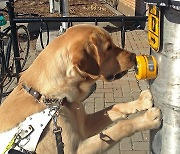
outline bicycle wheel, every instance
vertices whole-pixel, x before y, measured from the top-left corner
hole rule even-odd
[[[3,97],[3,82],[2,69],[2,60],[0,56],[0,74],[1,72],[0,77],[0,103],[1,105],[1,101]]]
[[[3,98],[3,93],[5,78],[6,78],[4,73],[6,72],[4,72],[3,59],[2,54],[0,54],[0,74],[1,72],[0,77],[0,105]]]
[[[1,87],[3,88],[2,93],[2,98],[6,97],[9,93],[13,90],[15,82],[13,81],[15,81],[15,77],[14,72],[15,72],[14,61],[14,55],[12,51],[12,40],[10,36],[8,34],[4,39],[5,44],[1,47],[5,48],[5,52],[2,53],[2,64],[3,64],[1,69],[2,75],[1,73],[2,79],[3,79],[1,83]]]
[[[3,69],[2,58],[2,54],[0,50],[0,105],[1,103],[1,102],[3,95]],[[1,51],[3,49],[0,48]]]
[[[6,82],[7,80],[7,72],[6,74],[7,69],[6,65],[6,61],[4,53],[4,41],[0,40],[0,104],[2,99],[4,96],[4,92],[3,94],[5,85],[7,82]]]
[[[20,26],[17,26],[17,35],[18,43],[20,58],[21,68],[22,70],[20,71],[23,71],[25,64],[26,64],[29,53],[30,43],[30,37],[29,32],[26,26],[22,25],[18,25]]]

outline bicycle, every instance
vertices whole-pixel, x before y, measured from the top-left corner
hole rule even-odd
[[[2,99],[2,98],[8,95],[12,90],[10,87],[14,81],[17,76],[16,72],[15,71],[15,60],[20,60],[21,67],[21,71],[23,71],[25,65],[28,57],[29,51],[30,41],[30,37],[29,32],[26,26],[22,25],[20,25],[16,26],[17,36],[18,45],[19,49],[19,53],[20,57],[14,57],[14,55],[12,47],[13,46],[12,44],[11,27],[9,26],[6,28],[2,30],[1,31],[1,26],[3,26],[7,23],[6,22],[3,15],[4,14],[0,14],[1,19],[0,22],[0,74],[0,104]],[[1,11],[6,11],[4,10],[0,10]]]

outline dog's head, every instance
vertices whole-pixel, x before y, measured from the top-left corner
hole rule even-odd
[[[69,50],[70,54],[72,58],[72,63],[74,67],[74,68],[82,77],[86,78],[86,82],[82,82],[82,84],[84,83],[92,85],[92,83],[98,79],[101,79],[107,81],[112,81],[118,79],[119,79],[127,73],[128,69],[132,68],[135,63],[136,55],[118,47],[114,44],[110,35],[108,32],[101,28],[96,26],[84,25],[79,25],[71,28],[67,31],[65,35],[71,36],[74,40],[70,43]],[[87,94],[91,94],[93,89],[90,85],[89,89],[89,93]]]
[[[136,59],[136,55],[135,54],[120,48],[115,45],[112,40],[109,33],[103,29],[96,26],[83,25],[79,25],[72,28],[67,31],[67,33],[72,33],[79,36],[73,38],[77,39],[72,45],[70,49],[72,56],[72,61],[73,65],[77,67],[81,74],[87,75],[89,77],[93,79],[101,78],[103,80],[108,81],[112,81],[120,78],[126,74],[128,69],[132,68],[132,67],[135,63]]]
[[[100,79],[107,81],[112,81],[121,78],[135,63],[135,54],[129,52],[116,46],[113,42],[108,32],[103,29],[96,26],[84,25],[78,25],[68,29],[65,33],[56,39],[46,47],[42,53],[38,57],[31,66],[22,76],[20,80],[21,81],[30,86],[31,86],[45,95],[50,97],[54,97],[58,98],[63,97],[67,97],[68,101],[72,102],[77,101],[82,101],[90,95],[95,89],[95,80]]]

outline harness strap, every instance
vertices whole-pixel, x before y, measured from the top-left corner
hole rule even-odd
[[[16,127],[8,131],[1,133],[0,134],[0,153],[6,153],[12,149],[22,152],[26,153],[30,153],[34,152],[39,141],[39,139],[44,129],[52,118],[56,111],[54,110],[46,109],[38,113],[34,114],[28,117]]]
[[[58,154],[64,154],[64,149],[63,151],[64,146],[64,142],[63,144],[61,133],[62,135],[62,128],[57,125],[57,116],[58,116],[56,112],[60,109],[60,106],[63,106],[64,103],[68,103],[66,98],[60,99],[56,99],[48,98],[44,97],[43,99],[43,103],[45,103],[47,107],[47,109],[55,111],[51,118],[52,118],[54,125],[53,133],[55,134],[57,149]],[[22,84],[23,88],[39,102],[40,99],[43,95],[31,87],[29,87],[24,84]]]
[[[51,119],[55,111],[50,111],[49,109],[45,109],[39,113],[37,113],[27,118],[26,119],[19,127],[21,128],[19,129],[21,132],[20,137],[20,141],[18,141],[18,146],[16,146],[15,150],[24,151],[24,149],[30,151],[35,151],[37,145],[39,141],[39,139],[44,129],[47,125]],[[27,136],[23,137],[23,132],[28,132],[27,127],[31,128],[34,130]]]
[[[17,150],[11,149],[8,151],[8,154],[25,154],[22,152]]]
[[[29,87],[24,84],[22,84],[23,88],[37,100],[39,100],[41,97],[43,95],[31,87]]]
[[[52,118],[54,125],[53,133],[55,134],[56,142],[57,150],[58,154],[64,154],[64,149],[63,151],[64,145],[64,144],[62,140],[62,134],[61,136],[62,132],[62,128],[57,125],[57,117],[56,113],[55,113]]]

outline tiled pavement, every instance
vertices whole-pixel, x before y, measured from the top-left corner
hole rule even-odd
[[[111,105],[121,102],[125,102],[130,101],[137,99],[139,95],[141,90],[145,90],[148,87],[146,82],[144,81],[137,81],[134,76],[134,71],[132,70],[125,76],[121,79],[113,82],[109,82],[97,81],[97,87],[96,92],[91,95],[84,103],[87,113],[92,113],[100,110]],[[106,154],[148,154],[149,152],[149,131],[145,131],[143,132],[137,133],[130,137],[125,138],[120,142],[110,149],[108,151]],[[126,32],[126,43],[125,48],[128,50],[133,52],[137,54],[148,54],[149,52],[149,47],[147,39],[147,32],[146,32],[142,30],[136,30],[134,31]],[[119,46],[121,46],[120,42],[120,32],[115,30],[114,32],[110,33],[115,43]],[[27,65],[28,67],[32,62],[37,54],[35,51],[31,51]],[[114,26],[112,24],[108,23],[106,24],[112,26]],[[105,26],[105,23],[100,26]]]

